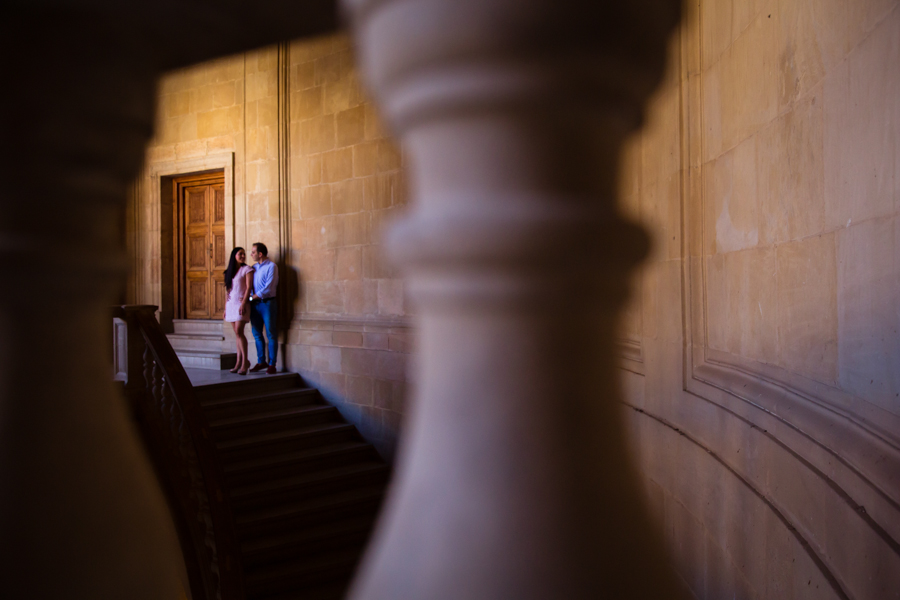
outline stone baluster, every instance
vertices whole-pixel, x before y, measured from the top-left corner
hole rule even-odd
[[[5,597],[24,598],[158,599],[180,597],[178,546],[163,498],[124,404],[110,381],[108,309],[121,294],[126,265],[122,231],[122,213],[129,184],[139,172],[153,128],[157,79],[161,71],[295,37],[331,31],[335,24],[334,1],[245,0],[221,3],[14,0],[0,23],[0,47],[8,89],[0,98],[0,240],[11,285],[0,297],[0,579]]]
[[[408,152],[414,209],[389,237],[392,255],[404,269],[418,316],[416,392],[403,435],[395,484],[379,528],[351,594],[352,599],[677,598],[658,534],[648,521],[624,438],[614,364],[614,332],[631,270],[647,251],[647,235],[618,214],[615,198],[618,153],[625,136],[639,125],[644,103],[662,74],[667,37],[677,20],[679,3],[674,0],[592,1],[562,0],[346,0],[363,73],[386,118]]]
[[[96,12],[41,8],[13,9],[0,27],[7,76],[17,85],[0,99],[3,147],[0,168],[4,184],[0,197],[0,242],[14,283],[0,298],[0,574],[5,598],[176,598],[180,594],[178,544],[157,482],[135,433],[126,404],[109,379],[109,308],[119,295],[126,267],[121,241],[121,217],[127,185],[140,167],[153,124],[156,71],[148,50],[115,19]]]

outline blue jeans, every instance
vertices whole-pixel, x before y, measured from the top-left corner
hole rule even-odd
[[[250,322],[256,345],[258,363],[272,366],[276,365],[278,344],[277,335],[277,319],[278,307],[276,298],[272,298],[265,301],[251,303]],[[263,336],[264,327],[268,341],[268,361],[266,360],[265,347],[265,340]]]

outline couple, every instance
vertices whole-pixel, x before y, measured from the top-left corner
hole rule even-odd
[[[243,248],[237,247],[233,249],[224,277],[226,296],[224,320],[233,324],[237,346],[237,360],[235,368],[230,372],[244,375],[265,369],[268,374],[276,374],[277,344],[277,310],[276,289],[278,282],[278,274],[277,265],[267,257],[268,252],[265,244],[257,242],[251,246],[251,257],[256,264],[253,268],[245,264],[246,254]],[[251,369],[247,355],[248,343],[244,333],[245,325],[249,320],[256,343],[258,364]],[[266,344],[263,335],[263,328],[268,339],[268,362],[265,355]]]

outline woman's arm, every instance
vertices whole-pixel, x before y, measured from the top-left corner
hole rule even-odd
[[[253,279],[254,269],[249,269],[245,276],[245,288],[243,296],[241,299],[241,304],[239,308],[239,315],[243,316],[246,305],[247,306],[249,297],[253,288]]]
[[[245,276],[245,288],[243,296],[241,300],[242,303],[246,303],[253,289],[253,285],[254,269],[249,269]]]

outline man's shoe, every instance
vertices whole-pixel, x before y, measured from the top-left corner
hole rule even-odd
[[[267,364],[265,363],[258,363],[248,371],[252,372],[256,372],[269,368]]]
[[[274,365],[269,365],[266,371],[267,374],[275,374],[277,373],[276,366]]]

